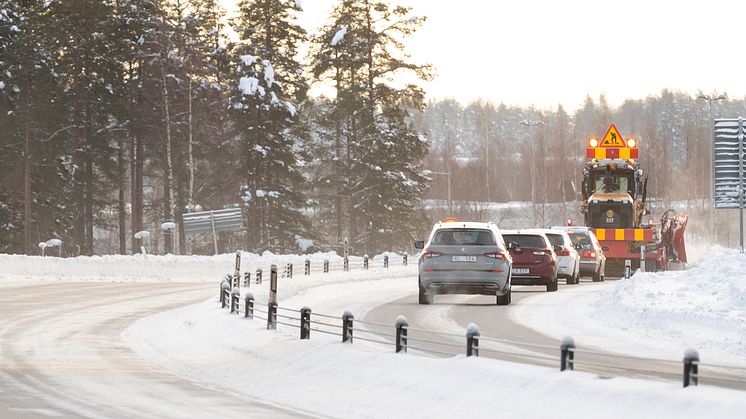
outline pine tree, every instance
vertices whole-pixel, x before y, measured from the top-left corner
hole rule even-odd
[[[74,211],[69,204],[70,197],[66,192],[67,181],[74,168],[65,154],[70,127],[64,120],[62,83],[55,39],[54,19],[46,5],[31,1],[4,1],[0,7],[0,87],[0,128],[4,135],[0,136],[0,161],[5,169],[0,186],[0,194],[3,198],[2,208],[8,218],[0,221],[4,227],[0,233],[4,235],[1,240],[7,244],[6,250],[18,252],[35,253],[35,241],[46,241],[49,237],[62,238],[69,244],[68,236]]]
[[[305,32],[295,23],[295,13],[301,10],[296,2],[284,0],[263,0],[259,1],[245,1],[240,4],[241,14],[237,22],[242,34],[241,42],[234,48],[233,53],[236,70],[230,102],[231,114],[236,136],[236,155],[241,156],[240,169],[245,176],[242,198],[249,212],[249,247],[255,249],[272,249],[283,251],[295,248],[296,236],[307,235],[307,220],[302,212],[307,204],[302,191],[304,179],[299,169],[300,141],[292,131],[298,120],[299,100],[303,98],[307,89],[300,65],[295,59],[299,42],[305,38]]]
[[[423,80],[429,79],[429,67],[412,63],[404,51],[403,39],[415,32],[424,21],[422,17],[410,16],[411,8],[391,7],[384,2],[363,0],[341,0],[334,9],[329,22],[315,39],[314,74],[318,79],[332,81],[336,90],[334,114],[336,135],[333,160],[337,162],[336,179],[331,186],[336,189],[338,214],[344,206],[346,214],[345,233],[354,247],[369,246],[374,250],[395,245],[404,246],[409,239],[402,231],[410,231],[419,201],[426,191],[429,181],[419,167],[428,151],[429,142],[412,128],[411,111],[421,111],[424,106],[424,91],[413,83],[400,89],[391,83],[392,77],[407,72]]]

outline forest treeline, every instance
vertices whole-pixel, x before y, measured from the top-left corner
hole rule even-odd
[[[296,21],[303,11],[299,0],[242,0],[237,15],[229,20],[217,0],[81,0],[77,2],[0,0],[0,252],[37,253],[37,243],[53,238],[62,239],[66,254],[136,253],[143,244],[133,233],[143,230],[152,232],[150,245],[168,252],[211,252],[209,240],[188,241],[179,218],[187,212],[235,207],[243,208],[246,232],[220,235],[221,247],[287,252],[313,241],[318,249],[340,249],[345,239],[359,252],[409,248],[410,238],[427,231],[430,220],[422,198],[447,199],[447,176],[432,173],[452,173],[453,200],[561,202],[576,199],[587,137],[601,135],[612,121],[625,134],[640,138],[640,161],[650,175],[649,196],[662,200],[703,200],[707,194],[707,152],[712,118],[743,115],[746,103],[740,98],[709,102],[672,90],[610,108],[603,97],[587,100],[578,110],[523,108],[478,101],[466,104],[447,99],[425,102],[427,81],[433,77],[433,69],[410,58],[403,44],[426,20],[409,9],[376,0],[339,0],[322,28],[309,35]],[[163,221],[177,222],[174,242],[159,229]],[[311,87],[326,95],[309,97]],[[418,80],[417,84],[403,84],[400,80]]]
[[[401,246],[409,240],[428,181],[421,168],[430,144],[414,128],[412,115],[425,107],[422,87],[393,83],[399,76],[422,80],[430,79],[430,67],[414,63],[404,51],[404,40],[424,22],[409,9],[374,0],[340,0],[331,11],[327,24],[311,37],[296,21],[303,8],[297,0],[243,0],[237,15],[226,23],[225,11],[217,0],[82,0],[77,2],[4,0],[0,4],[0,163],[0,251],[37,253],[37,243],[53,238],[62,239],[67,254],[138,252],[143,243],[133,233],[146,229],[164,252],[199,251],[204,242],[188,243],[180,218],[186,212],[234,207],[244,208],[246,233],[221,236],[223,244],[254,250],[293,251],[310,240],[324,247],[339,246],[346,238],[354,248],[373,250]],[[322,85],[334,92],[329,99],[308,99],[311,85]],[[158,230],[166,220],[177,223],[176,244]],[[118,246],[111,250],[105,235],[114,229]]]

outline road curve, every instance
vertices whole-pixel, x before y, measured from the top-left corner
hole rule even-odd
[[[461,353],[465,351],[465,329],[471,322],[478,325],[482,336],[530,344],[526,346],[502,342],[488,341],[484,338],[480,342],[480,356],[559,368],[559,343],[557,339],[542,334],[515,321],[511,313],[514,308],[531,304],[530,297],[546,291],[544,287],[514,286],[511,306],[496,306],[494,297],[450,295],[436,296],[433,305],[419,305],[416,293],[372,309],[365,315],[364,320],[392,325],[397,315],[404,315],[413,329],[409,333],[412,346],[435,352]],[[595,373],[603,377],[622,376],[636,378],[665,380],[678,382],[682,380],[682,364],[678,362],[656,361],[641,361],[628,358],[598,347],[577,348],[575,370]],[[700,383],[744,390],[746,386],[746,376],[726,370],[700,368]],[[452,335],[447,337],[428,334],[423,330],[439,330]],[[443,345],[417,340],[418,337],[431,341],[444,341]],[[560,284],[560,292],[569,285]],[[616,281],[606,281],[610,286]],[[584,286],[582,284],[568,287]]]
[[[166,310],[202,301],[214,293],[214,284],[132,283],[66,283],[0,284],[0,417],[89,417],[104,418],[137,417],[246,417],[258,418],[298,417],[302,414],[247,399],[245,395],[238,396],[190,382],[140,357],[125,344],[121,336],[123,330],[139,319]]]

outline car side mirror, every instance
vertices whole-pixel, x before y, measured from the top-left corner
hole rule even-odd
[[[578,243],[576,244],[574,245],[576,246],[574,246],[576,250],[581,250],[583,248],[582,244]]]
[[[603,246],[602,249],[604,252],[609,251],[609,247],[607,246]]]
[[[553,248],[555,252],[558,252],[563,250],[563,247],[559,245],[555,245]]]
[[[424,247],[425,242],[421,240],[417,241],[414,241],[414,245],[415,249],[421,250],[425,248]]]

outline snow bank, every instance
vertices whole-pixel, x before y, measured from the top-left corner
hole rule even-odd
[[[170,281],[189,282],[217,281],[226,273],[232,273],[235,261],[235,253],[214,256],[138,255],[130,256],[118,255],[66,258],[13,255],[0,255],[0,281],[39,280],[68,281]],[[333,252],[319,253],[308,255],[276,255],[270,252],[265,252],[261,255],[243,252],[241,270],[253,272],[259,267],[267,272],[272,264],[282,267],[289,262],[294,264],[296,273],[303,274],[303,264],[306,259],[311,259],[313,269],[320,269],[321,263],[326,259],[333,263],[341,263],[342,258]],[[360,258],[351,258],[355,263]]]
[[[214,301],[147,317],[125,331],[124,339],[141,354],[209,388],[224,389],[272,404],[286,406],[315,416],[349,418],[392,417],[422,418],[495,417],[497,412],[505,417],[558,418],[699,418],[703,417],[736,418],[746,409],[746,400],[741,392],[705,387],[682,389],[678,383],[665,383],[622,378],[600,379],[594,375],[504,362],[491,359],[458,357],[438,359],[393,353],[393,349],[363,350],[361,343],[343,344],[335,337],[312,333],[311,340],[298,340],[294,329],[267,331],[260,320],[251,321],[219,309]],[[379,281],[382,290],[389,287]]]
[[[552,300],[542,294],[527,301],[529,307],[516,307],[512,314],[515,320],[550,336],[559,337],[563,334],[571,334],[579,341],[579,345],[592,345],[629,354],[680,359],[685,348],[690,347],[698,349],[704,362],[746,365],[743,355],[746,351],[746,256],[733,249],[710,247],[688,270],[652,273],[637,273],[629,279],[602,284],[583,284],[579,287],[565,288]]]

